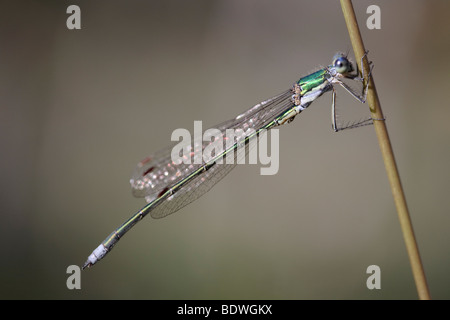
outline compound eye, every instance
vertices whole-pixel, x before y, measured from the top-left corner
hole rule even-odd
[[[336,59],[334,64],[336,72],[343,74],[350,72],[351,72],[351,65],[347,58],[343,57],[340,57]]]

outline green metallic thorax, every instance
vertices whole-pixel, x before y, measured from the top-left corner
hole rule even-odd
[[[297,81],[297,84],[300,85],[301,89],[301,95],[303,96],[310,91],[316,89],[322,89],[329,84],[327,80],[330,76],[326,69],[321,69],[311,74],[301,78]]]

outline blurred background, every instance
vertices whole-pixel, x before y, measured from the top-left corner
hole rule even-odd
[[[248,0],[242,1],[4,1],[0,2],[0,210],[0,299],[417,299],[417,295],[401,231],[373,126],[332,133],[330,116],[331,94],[324,95],[291,123],[280,128],[280,169],[276,176],[260,176],[260,165],[240,165],[203,197],[171,216],[156,221],[148,217],[134,228],[103,261],[81,274],[81,290],[67,290],[67,266],[81,265],[106,236],[146,203],[132,197],[128,181],[136,163],[146,156],[170,143],[171,132],[178,127],[192,131],[194,120],[202,120],[204,128],[211,127],[290,87],[298,78],[328,64],[336,51],[348,51],[354,57],[339,1]],[[360,1],[353,3],[366,47],[375,66],[373,73],[399,168],[432,297],[436,299],[449,299],[450,187],[450,111],[448,105],[450,54],[448,13],[450,9],[449,1],[376,1],[381,10],[381,30],[368,30],[366,8],[375,1]],[[66,8],[73,3],[81,8],[81,30],[68,30]],[[381,267],[381,290],[367,290],[367,267],[374,264]],[[369,110],[338,88],[338,110]]]

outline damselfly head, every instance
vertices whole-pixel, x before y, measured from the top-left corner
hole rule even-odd
[[[336,72],[337,72],[344,75],[348,73],[350,73],[354,71],[352,64],[349,59],[348,59],[346,54],[342,53],[338,53],[334,55],[333,60],[332,66]]]

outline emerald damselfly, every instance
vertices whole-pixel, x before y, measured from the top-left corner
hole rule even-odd
[[[238,116],[215,127],[223,133],[228,129],[253,129],[252,133],[244,137],[208,160],[197,163],[175,163],[171,158],[172,146],[164,149],[141,161],[137,166],[130,181],[134,196],[139,197],[145,197],[147,204],[107,237],[92,253],[84,264],[83,269],[93,265],[107,254],[126,232],[149,213],[154,218],[161,218],[177,211],[200,197],[208,191],[235,167],[238,161],[227,163],[222,161],[227,155],[235,151],[239,146],[247,145],[261,133],[276,127],[292,121],[296,115],[300,113],[325,92],[332,91],[332,126],[335,131],[371,124],[374,119],[368,119],[354,123],[345,127],[338,127],[335,110],[336,92],[334,86],[338,84],[342,87],[361,103],[365,102],[372,67],[360,94],[343,81],[350,80],[364,83],[363,57],[361,61],[361,78],[345,54],[339,53],[333,57],[332,64],[301,78],[288,90],[272,98],[259,103]],[[193,147],[203,150],[212,142],[204,141]]]

